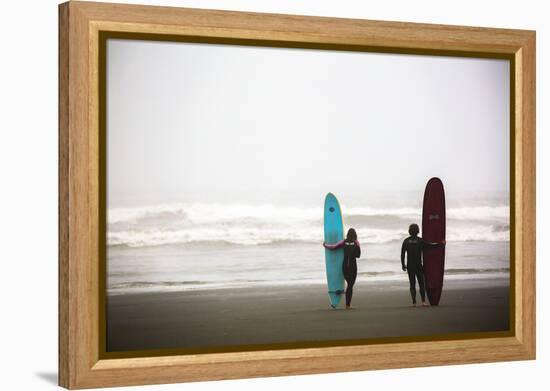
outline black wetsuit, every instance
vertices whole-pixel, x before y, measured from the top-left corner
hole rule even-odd
[[[402,268],[405,269],[405,253],[407,253],[407,262],[406,266],[409,278],[410,286],[410,291],[413,303],[416,304],[416,280],[418,280],[421,298],[424,303],[425,299],[425,287],[422,257],[422,253],[425,248],[430,247],[438,246],[438,244],[428,242],[417,236],[410,236],[404,240],[401,251],[401,260]]]
[[[347,283],[346,296],[346,306],[350,306],[353,292],[353,286],[356,280],[357,274],[357,265],[356,258],[360,258],[361,250],[359,245],[355,242],[349,242],[345,241],[343,246],[344,248],[343,274]]]

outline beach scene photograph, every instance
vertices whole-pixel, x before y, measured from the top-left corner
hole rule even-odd
[[[509,60],[195,43],[108,39],[106,54],[106,151],[105,286],[106,352],[124,352],[173,349],[184,351],[218,351],[371,343],[399,338],[410,340],[478,337],[487,333],[507,332],[512,328],[510,170],[510,65]]]

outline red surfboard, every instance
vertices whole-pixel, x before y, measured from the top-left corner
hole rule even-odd
[[[439,243],[445,240],[446,228],[446,217],[445,196],[442,182],[439,178],[435,177],[429,180],[425,189],[423,204],[422,227],[422,238],[429,242],[435,242]],[[436,247],[426,248],[423,253],[423,259],[426,291],[429,301],[432,306],[437,306],[440,301],[443,284],[445,256],[445,245]]]

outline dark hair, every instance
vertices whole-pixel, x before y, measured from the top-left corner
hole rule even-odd
[[[356,232],[354,228],[350,228],[347,233],[346,240],[348,242],[353,242],[357,240],[357,236]]]
[[[411,236],[417,236],[419,233],[419,227],[418,225],[413,223],[413,224],[410,225],[408,231]]]

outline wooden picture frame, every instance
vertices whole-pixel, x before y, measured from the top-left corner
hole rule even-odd
[[[73,1],[59,5],[59,384],[69,389],[303,374],[533,359],[535,355],[535,33],[531,31],[329,18],[97,3]],[[100,212],[104,206],[100,176],[105,168],[100,128],[105,115],[104,102],[100,97],[105,32],[111,35],[138,34],[146,39],[247,44],[251,45],[454,56],[509,59],[511,66],[511,206],[511,288],[512,327],[509,333],[468,339],[416,340],[337,346],[141,357],[104,357],[100,344],[105,342],[101,326],[105,320],[102,299],[105,286],[101,261],[105,241],[99,234],[104,217]]]

